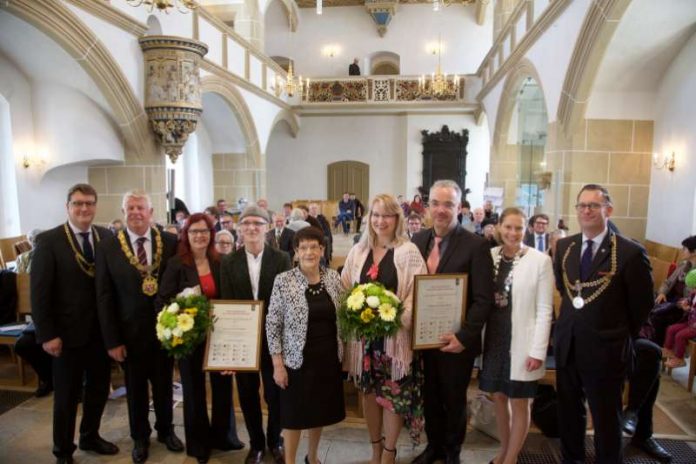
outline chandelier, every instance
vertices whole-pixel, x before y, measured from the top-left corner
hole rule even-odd
[[[435,72],[429,76],[423,75],[418,79],[418,93],[421,98],[435,98],[452,97],[456,98],[459,92],[460,82],[460,77],[456,74],[449,78],[446,73],[442,73],[441,66],[441,40],[439,38],[437,48],[433,50],[433,54],[437,53],[438,58]]]
[[[295,77],[294,73],[293,62],[291,59],[289,62],[287,76],[284,82],[280,76],[276,76],[275,93],[278,98],[283,92],[289,97],[293,97],[298,91],[302,96],[305,90],[309,90],[309,78],[303,80],[302,76]]]
[[[198,6],[198,2],[195,0],[126,0],[129,5],[134,7],[138,7],[144,4],[150,13],[156,8],[157,10],[162,11],[168,14],[170,8],[175,8],[182,13],[187,13],[192,10],[193,10]]]

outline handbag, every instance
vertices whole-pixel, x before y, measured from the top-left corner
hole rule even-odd
[[[479,392],[469,403],[469,409],[470,423],[471,427],[476,429],[488,436],[496,440],[500,441],[497,430],[495,411],[495,406],[493,401],[487,393]]]

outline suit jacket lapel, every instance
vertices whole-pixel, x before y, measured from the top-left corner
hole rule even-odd
[[[590,274],[591,276],[595,274],[598,270],[602,263],[609,257],[611,249],[611,239],[612,233],[608,232],[605,237],[598,250],[597,250],[593,259]]]
[[[253,299],[253,291],[250,278],[248,265],[247,262],[246,251],[242,248],[239,253],[237,263],[237,269],[236,271],[240,277],[239,283],[240,287],[240,293],[244,295],[249,295],[248,299]]]
[[[574,247],[569,254],[563,270],[564,270],[570,283],[573,284],[578,280],[580,280],[580,262],[582,238],[580,234],[568,245]],[[567,250],[563,252],[564,256]],[[563,254],[560,258],[563,259]]]

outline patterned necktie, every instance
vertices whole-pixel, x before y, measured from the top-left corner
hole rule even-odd
[[[539,235],[537,239],[537,249],[542,252],[544,252],[544,237],[541,235]]]
[[[144,243],[147,239],[144,237],[140,237],[136,240],[137,246],[137,256],[139,261],[141,265],[146,266],[147,266],[148,262],[147,261],[147,255],[144,247]]]
[[[94,263],[94,255],[93,248],[89,240],[90,232],[79,232],[79,234],[82,238],[82,246],[83,254],[86,260],[90,263]]]
[[[427,265],[428,271],[431,275],[435,273],[439,264],[440,258],[440,253],[439,249],[442,238],[435,235],[434,240],[435,242],[427,260]]]
[[[589,278],[593,257],[593,240],[586,240],[586,248],[581,258],[581,280],[585,281]]]

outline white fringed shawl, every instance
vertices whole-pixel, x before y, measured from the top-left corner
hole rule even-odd
[[[395,336],[385,338],[385,351],[392,361],[391,370],[392,380],[398,380],[409,374],[413,355],[411,347],[412,304],[414,276],[428,273],[426,265],[417,247],[412,242],[405,242],[394,248],[394,262],[397,273],[398,285],[396,292],[398,298],[402,301],[404,308],[401,318],[402,326]],[[360,242],[350,250],[345,262],[341,277],[342,283],[345,289],[350,289],[356,283],[360,282],[360,274],[371,249]],[[353,379],[359,378],[362,371],[363,355],[363,343],[358,340],[348,342],[344,354],[344,365]]]

